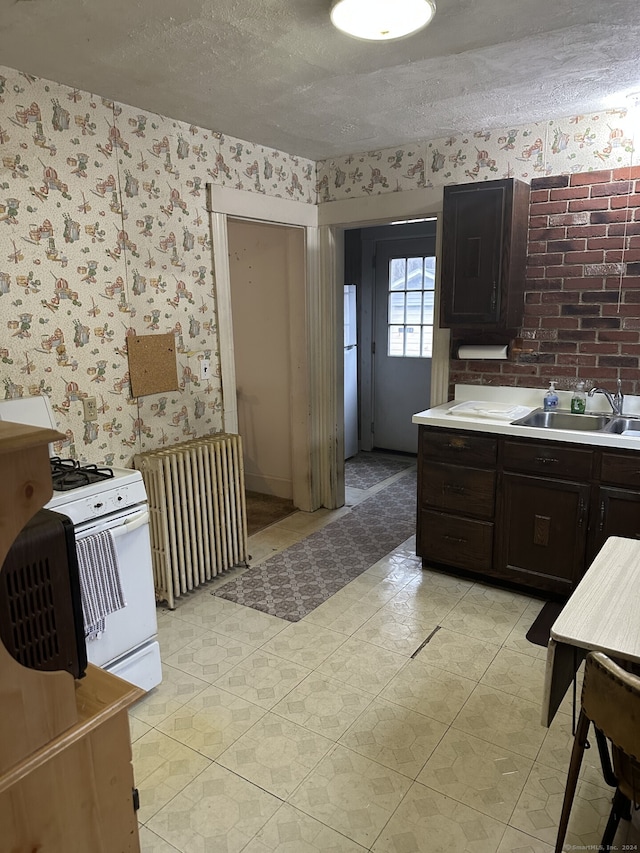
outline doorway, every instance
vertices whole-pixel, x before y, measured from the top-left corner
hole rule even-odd
[[[368,229],[372,223],[437,215],[442,211],[442,188],[426,187],[411,193],[393,193],[336,203],[315,205],[251,193],[239,193],[231,188],[208,185],[208,207],[211,224],[220,345],[220,365],[223,395],[221,401],[225,426],[229,431],[237,431],[236,385],[228,249],[228,221],[230,217],[300,227],[304,234],[305,250],[304,270],[295,289],[298,305],[294,330],[298,337],[293,375],[293,499],[296,506],[308,512],[320,507],[335,508],[344,505],[343,406],[343,351],[342,297],[345,278],[345,242],[354,229]],[[450,330],[435,328],[429,406],[448,400]],[[360,423],[360,448],[366,450],[372,448],[372,433]],[[361,378],[361,394],[371,404],[370,361],[368,375]],[[372,417],[362,402],[361,411]]]
[[[294,433],[297,367],[306,360],[303,352],[304,340],[298,330],[304,325],[305,305],[304,292],[300,285],[304,280],[305,256],[304,233],[302,228],[228,218],[229,269],[238,421],[238,431],[243,440],[245,480],[247,491],[296,500],[294,493],[292,448],[294,444]]]
[[[362,228],[348,234],[345,268],[351,270],[358,266],[360,289],[359,309],[360,337],[360,445],[363,450],[379,450],[416,454],[418,429],[411,421],[413,413],[429,408],[431,397],[431,377],[436,286],[436,221],[428,220],[417,223]],[[355,253],[359,254],[359,264],[354,264]]]

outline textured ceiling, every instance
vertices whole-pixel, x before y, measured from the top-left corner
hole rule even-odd
[[[356,41],[336,31],[329,22],[329,0],[43,0],[0,0],[0,64],[167,116],[315,160],[468,131],[523,124],[569,114],[601,111],[614,94],[640,89],[640,15],[638,0],[437,0],[437,16],[428,28],[407,39],[385,44]]]

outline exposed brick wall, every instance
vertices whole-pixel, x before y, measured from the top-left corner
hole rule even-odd
[[[455,383],[528,386],[545,388],[553,378],[560,389],[571,389],[579,379],[613,389],[618,378],[622,380],[624,394],[640,394],[640,166],[532,179],[531,190],[524,316],[520,336],[523,351],[511,352],[508,361],[451,361],[451,389]]]

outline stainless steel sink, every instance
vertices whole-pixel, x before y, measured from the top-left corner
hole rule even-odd
[[[618,434],[620,434],[627,430],[633,430],[640,431],[640,419],[632,417],[618,416],[614,416],[604,429],[604,432]]]
[[[537,409],[512,424],[539,428],[552,429],[588,431],[604,431],[611,421],[613,417],[603,414],[575,414],[565,410],[546,411],[542,409]],[[623,432],[619,430],[606,430],[608,431]],[[640,424],[640,420],[634,422]]]

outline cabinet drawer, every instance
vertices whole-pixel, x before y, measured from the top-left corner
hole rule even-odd
[[[591,450],[572,447],[544,442],[529,442],[505,441],[503,455],[503,467],[507,469],[537,474],[541,476],[564,477],[581,480],[589,480],[591,476],[593,454]]]
[[[601,475],[601,482],[613,485],[623,486],[627,486],[635,490],[640,491],[640,454],[633,453],[625,454],[620,454],[603,452],[602,456]]]
[[[424,462],[422,473],[421,504],[442,510],[489,519],[493,519],[495,503],[495,488],[496,476],[495,472],[433,462]]]
[[[418,553],[423,559],[476,571],[487,571],[491,569],[492,559],[494,525],[492,523],[457,517],[430,511],[421,513],[418,534]]]
[[[449,462],[456,464],[480,467],[494,467],[497,459],[497,438],[490,436],[456,432],[447,430],[440,431],[423,429],[421,436],[421,449],[423,458]]]

